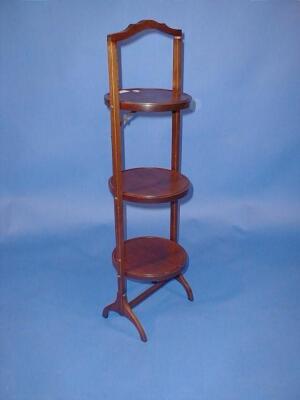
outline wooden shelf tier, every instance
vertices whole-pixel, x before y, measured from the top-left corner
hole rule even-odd
[[[188,108],[192,99],[188,94],[184,93],[178,94],[175,91],[163,89],[129,88],[131,89],[123,89],[119,91],[120,107],[123,110],[147,112],[177,111],[176,110]],[[104,97],[106,105],[110,107],[110,97],[108,93]]]
[[[187,262],[187,254],[183,248],[177,243],[168,239],[159,237],[139,237],[124,241],[124,250],[125,254],[124,261],[124,274],[129,278],[145,281],[164,281],[175,277],[179,275]],[[116,255],[116,249],[113,250],[112,257],[113,263],[118,272],[119,266]]]
[[[123,195],[123,199],[128,201],[146,203],[159,203],[168,202],[183,197],[188,191],[190,187],[190,182],[187,177],[178,172],[163,168],[153,167],[149,168],[145,167],[135,168],[122,171]],[[115,193],[114,177],[109,178],[109,186],[112,193]]]

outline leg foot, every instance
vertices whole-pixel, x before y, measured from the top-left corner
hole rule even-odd
[[[140,335],[140,337],[143,342],[145,342],[147,341],[147,337],[143,328],[143,327],[138,319],[127,302],[125,302],[124,305],[124,316],[125,316],[134,324]]]
[[[113,303],[109,305],[108,305],[103,309],[102,316],[105,318],[107,318],[109,314],[110,311],[114,311],[115,312],[120,313],[119,310],[119,306],[117,302],[117,301]]]
[[[192,290],[187,281],[181,273],[180,275],[175,278],[184,288],[187,294],[188,299],[191,301],[195,300],[194,299]]]
[[[143,327],[138,319],[132,310],[126,298],[123,299],[120,299],[120,302],[118,299],[113,303],[108,305],[103,309],[102,316],[105,318],[109,317],[108,316],[110,311],[113,311],[118,313],[128,318],[134,325],[138,331],[141,339],[143,342],[147,342],[147,337],[143,328]]]

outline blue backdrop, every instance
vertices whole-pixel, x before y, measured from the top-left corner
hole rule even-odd
[[[299,193],[300,59],[300,1],[202,1],[192,0],[112,1],[1,1],[0,5],[0,46],[1,56],[0,97],[1,114],[0,131],[1,333],[0,397],[4,399],[114,399],[118,398],[146,400],[251,399],[300,399],[299,341],[299,239],[300,217]],[[103,98],[108,89],[106,35],[142,19],[154,19],[182,29],[185,35],[184,88],[195,100],[194,110],[183,116],[182,170],[193,182],[193,195],[182,203],[180,241],[190,254],[190,265],[186,275],[194,289],[195,303],[188,303],[181,288],[172,283],[136,309],[151,339],[144,346],[129,322],[117,315],[103,321],[98,311],[115,297],[115,279],[110,257],[114,242],[112,198],[106,185],[111,171],[110,122]],[[171,39],[152,32],[141,40],[122,46],[123,87],[171,87]],[[170,162],[170,137],[171,119],[167,116],[138,116],[125,129],[126,168],[142,165],[168,166]],[[149,209],[127,205],[128,237],[145,234],[168,235],[168,208]],[[131,283],[129,289],[131,295],[137,294],[141,286]]]

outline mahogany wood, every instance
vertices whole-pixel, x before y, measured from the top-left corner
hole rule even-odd
[[[104,318],[107,318],[110,311],[116,312],[126,317],[133,322],[137,329],[140,335],[142,341],[147,342],[147,337],[143,328],[141,324],[136,316],[131,309],[139,304],[171,280],[164,280],[156,283],[147,289],[135,298],[128,303],[127,298],[123,301],[123,306],[121,307],[118,297],[115,302],[105,307],[102,314]],[[182,274],[174,278],[185,288],[189,300],[193,302],[193,295],[192,290]]]
[[[175,29],[171,28],[164,23],[160,23],[156,21],[152,20],[142,20],[135,24],[131,24],[121,32],[113,33],[107,36],[113,41],[119,41],[128,39],[133,36],[145,30],[151,29],[158,30],[164,33],[169,35],[181,37],[183,32],[179,29]]]
[[[189,300],[192,301],[194,300],[193,294],[192,290],[184,276],[181,274],[175,278],[184,288],[185,289]]]
[[[158,282],[153,285],[139,295],[135,298],[129,302],[130,307],[132,307],[132,308],[138,305],[139,304],[151,295],[158,290],[168,282],[167,280],[163,280],[165,281]]]
[[[172,170],[178,172],[180,169],[180,152],[181,130],[180,121],[181,123],[180,114],[180,110],[172,111],[172,142],[171,165]],[[172,83],[173,87],[173,91],[179,96],[182,92],[182,37],[175,37],[173,40],[173,81]],[[170,239],[174,241],[178,240],[179,207],[179,206],[177,199],[171,202],[170,213]]]
[[[143,20],[136,24],[132,24],[122,31],[108,35],[107,40],[109,75],[109,94],[105,94],[105,102],[110,107],[111,124],[112,158],[113,175],[109,182],[114,198],[115,226],[116,246],[112,255],[113,263],[116,269],[118,286],[116,300],[103,309],[103,317],[107,318],[110,311],[114,311],[128,318],[134,325],[138,331],[142,341],[147,341],[147,337],[143,328],[132,308],[147,298],[166,283],[174,278],[184,287],[189,300],[193,300],[193,293],[182,273],[187,260],[187,255],[184,249],[177,243],[178,231],[178,218],[179,212],[178,199],[186,194],[190,184],[187,178],[180,173],[180,110],[188,107],[192,97],[182,92],[182,34],[181,30],[170,28],[165,24],[150,20]],[[119,75],[118,42],[129,38],[147,29],[154,29],[166,34],[173,36],[173,77],[172,90],[162,89],[121,89]],[[152,112],[172,111],[172,139],[171,170],[160,168],[137,168],[129,170],[123,170],[121,110]],[[134,238],[125,241],[124,234],[124,213],[123,204],[124,200],[148,203],[157,203],[167,201],[171,203],[170,229],[170,239],[155,237],[144,237]],[[128,278],[155,283],[151,287],[129,302],[127,298],[127,289],[126,284]]]
[[[157,203],[168,202],[174,199],[178,199],[184,196],[188,192],[190,185],[188,178],[176,171],[156,167],[154,168],[135,168],[122,171],[123,193],[123,199],[128,201],[146,203]],[[115,193],[114,177],[109,178],[109,186],[112,193]]]
[[[161,112],[178,110],[188,108],[192,99],[187,93],[180,93],[173,90],[163,89],[137,88],[130,88],[128,89],[123,89],[119,91],[120,109],[124,110],[146,112]],[[103,97],[107,106],[110,106],[110,96],[108,93]]]
[[[180,274],[186,263],[187,259],[187,255],[184,249],[179,244],[165,238],[157,237],[138,237],[124,241],[124,272],[127,277],[130,278],[143,281],[158,281],[167,280]],[[113,252],[112,256],[113,264],[119,272],[119,263],[117,259],[117,254],[116,249]]]
[[[117,298],[115,302],[109,305],[104,308],[102,314],[104,318],[108,317],[110,311],[113,311],[118,313],[126,317],[134,324],[138,331],[140,335],[141,340],[145,342],[147,341],[147,337],[143,327],[130,306],[125,295],[123,299],[121,299],[118,295]]]
[[[117,255],[120,265],[118,277],[118,295],[122,301],[124,295],[126,295],[126,283],[123,270],[124,248],[124,218],[122,196],[122,181],[121,177],[122,163],[122,158],[121,154],[122,142],[120,127],[120,114],[118,94],[119,92],[119,75],[117,45],[108,38],[108,53],[109,75],[109,84],[113,107],[111,107],[111,130],[113,175],[115,179],[115,191],[114,202],[115,224],[116,248]]]

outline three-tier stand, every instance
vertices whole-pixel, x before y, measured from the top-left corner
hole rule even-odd
[[[185,289],[189,300],[193,301],[193,293],[183,274],[187,261],[187,253],[177,242],[178,234],[179,204],[178,200],[188,193],[190,185],[189,179],[180,173],[180,154],[181,110],[189,107],[191,100],[190,96],[182,92],[182,31],[152,20],[144,20],[135,24],[131,24],[124,31],[107,35],[109,74],[109,93],[105,95],[105,103],[110,109],[113,171],[113,175],[109,180],[109,186],[114,198],[115,228],[116,246],[112,254],[112,260],[117,272],[118,289],[115,302],[105,307],[102,314],[107,319],[109,311],[114,311],[130,319],[139,332],[142,341],[147,341],[145,331],[132,309],[165,284],[175,278]],[[131,37],[145,30],[156,30],[173,37],[173,81],[171,90],[163,89],[136,88],[124,89],[120,87],[118,49],[118,43]],[[161,112],[170,111],[172,115],[172,139],[171,168],[136,168],[124,170],[123,166],[122,141],[122,113],[125,109],[128,112]],[[143,203],[170,203],[170,238],[154,237],[136,237],[125,241],[124,232],[124,201]],[[127,297],[127,279],[132,279],[152,283],[150,287],[130,302]]]

